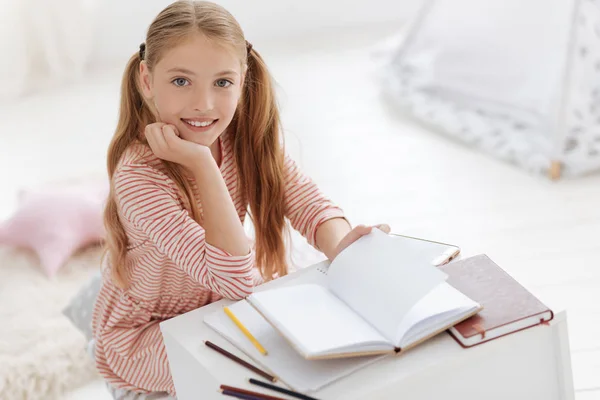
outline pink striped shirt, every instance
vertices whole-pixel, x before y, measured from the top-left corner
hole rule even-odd
[[[165,175],[162,164],[146,145],[136,144],[126,151],[113,177],[114,190],[120,217],[126,231],[129,242],[126,259],[126,273],[130,286],[124,291],[112,284],[106,268],[104,282],[95,305],[92,324],[96,343],[96,365],[102,376],[114,387],[145,393],[166,391],[176,396],[159,327],[160,322],[223,298],[240,299],[251,293],[253,286],[262,282],[254,261],[254,250],[246,256],[234,256],[206,242],[204,229],[192,219],[184,208],[177,185]],[[343,216],[343,212],[322,194],[313,182],[299,170],[293,160],[285,156],[285,199],[286,215],[294,229],[298,231],[315,247],[317,227],[327,220]],[[242,224],[247,210],[239,190],[229,134],[220,137],[222,161],[220,168]],[[196,182],[191,180],[193,189],[198,199]]]

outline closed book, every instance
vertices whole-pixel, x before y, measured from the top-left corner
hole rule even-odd
[[[448,283],[483,307],[479,313],[451,327],[448,331],[455,340],[463,347],[471,347],[500,337],[545,323],[553,319],[553,312],[534,295],[494,262],[487,255],[481,254],[439,267],[448,275]]]

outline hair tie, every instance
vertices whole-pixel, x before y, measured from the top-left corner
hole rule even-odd
[[[139,47],[139,56],[141,60],[144,60],[145,56],[145,51],[146,47],[145,43],[141,43]]]
[[[250,42],[246,40],[246,48],[248,53],[250,53],[250,51],[251,51],[253,47],[251,43]]]

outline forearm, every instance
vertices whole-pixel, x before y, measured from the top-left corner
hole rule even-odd
[[[340,242],[351,230],[350,224],[344,218],[335,218],[325,222],[318,227],[316,234],[316,246],[326,255],[329,260],[332,260],[337,254],[337,248]]]
[[[192,171],[197,183],[203,211],[203,227],[206,233],[206,242],[223,250],[235,256],[243,256],[248,254],[250,250],[250,244],[236,210],[225,182],[215,161],[211,159],[197,164]]]

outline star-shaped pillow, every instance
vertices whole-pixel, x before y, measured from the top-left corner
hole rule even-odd
[[[74,252],[89,245],[101,242],[105,233],[103,222],[103,209],[109,190],[107,182],[87,182],[57,186],[30,191],[22,191],[19,196],[19,205],[14,214],[7,220],[0,224],[0,244],[32,249],[39,257],[41,265],[48,276],[52,278]]]

